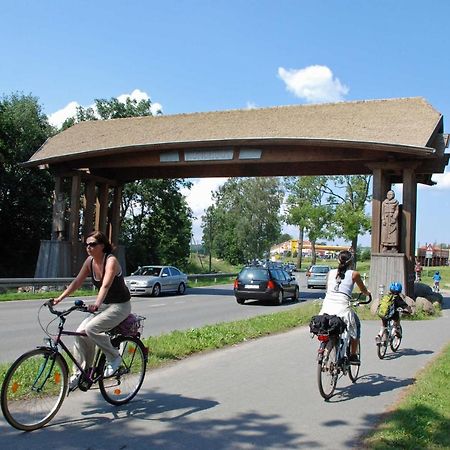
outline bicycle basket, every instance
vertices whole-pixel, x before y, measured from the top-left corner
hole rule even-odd
[[[111,330],[111,334],[115,335],[119,334],[125,336],[129,336],[140,337],[143,331],[143,322],[146,318],[132,313],[118,325]]]

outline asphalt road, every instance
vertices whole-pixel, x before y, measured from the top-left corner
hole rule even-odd
[[[245,305],[238,305],[234,298],[231,285],[197,288],[189,288],[186,295],[181,296],[164,294],[158,298],[148,297],[132,297],[133,312],[145,316],[144,337],[155,336],[175,330],[183,330],[221,322],[243,319],[263,314],[277,312],[285,308],[293,307],[297,304],[287,300],[281,307],[249,300]],[[44,308],[38,313],[43,300],[17,301],[0,303],[0,362],[13,361],[22,353],[42,344],[44,333],[40,327],[38,317],[45,328],[53,316]],[[310,290],[306,289],[304,273],[297,274],[301,288],[302,301],[323,297],[324,291],[319,289]],[[74,312],[68,318],[65,329],[76,329],[78,323],[82,321],[84,314],[79,312]],[[67,299],[61,304],[60,309],[68,308],[71,301]],[[56,330],[56,323],[50,324],[50,330]],[[70,344],[70,338],[65,342]]]
[[[361,378],[353,385],[347,377],[339,380],[337,394],[327,403],[319,395],[316,383],[316,359],[317,342],[304,327],[285,333],[250,341],[230,348],[192,357],[164,368],[148,372],[142,390],[134,401],[122,407],[114,407],[105,402],[98,391],[78,392],[69,396],[55,419],[44,429],[30,433],[19,432],[11,428],[0,418],[0,430],[2,449],[47,449],[51,446],[60,450],[85,449],[95,450],[144,449],[180,450],[297,449],[301,448],[338,449],[357,448],[360,435],[368,431],[414,382],[417,372],[433,359],[450,340],[450,299],[446,298],[443,317],[429,321],[404,321],[404,339],[398,354],[389,353],[384,361],[377,358],[374,337],[379,327],[376,321],[363,321]]]

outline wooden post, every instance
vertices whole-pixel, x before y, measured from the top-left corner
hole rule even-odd
[[[112,216],[111,223],[111,233],[110,240],[116,247],[118,244],[120,228],[120,216],[122,196],[122,186],[115,186],[113,192]]]
[[[94,180],[90,180],[86,182],[85,189],[85,213],[83,219],[83,235],[85,239],[88,235],[88,234],[92,232],[94,228],[94,223],[95,201],[96,203],[95,195],[95,191],[96,185]]]
[[[401,232],[402,248],[405,254],[406,262],[406,277],[407,283],[406,290],[406,294],[411,296],[413,292],[414,284],[415,243],[416,233],[416,216],[417,194],[417,183],[415,171],[415,168],[408,167],[403,169],[403,196],[402,219],[402,228]]]
[[[69,233],[69,238],[71,245],[71,257],[72,275],[75,275],[78,269],[79,228],[80,224],[80,191],[81,181],[79,175],[73,175],[72,178],[71,197],[70,210]]]
[[[98,198],[97,211],[98,213],[96,219],[96,223],[97,229],[103,232],[103,233],[107,233],[107,216],[108,210],[109,190],[109,186],[105,183],[101,183],[99,187]]]

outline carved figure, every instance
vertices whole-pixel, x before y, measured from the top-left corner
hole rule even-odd
[[[64,217],[65,207],[63,194],[59,193],[55,200],[55,205],[53,221],[53,227],[54,235],[57,240],[64,240]]]
[[[381,232],[381,251],[385,252],[398,253],[398,248],[399,236],[398,229],[399,203],[395,198],[395,193],[391,190],[389,190],[386,195],[386,199],[382,203]]]

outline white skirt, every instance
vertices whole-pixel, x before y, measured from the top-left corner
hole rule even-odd
[[[350,303],[347,296],[339,293],[327,293],[323,302],[322,307],[319,314],[324,314],[335,315],[343,319],[347,326],[348,331],[351,337],[355,339],[357,336],[357,329],[356,322],[354,317],[354,313],[350,307]]]

